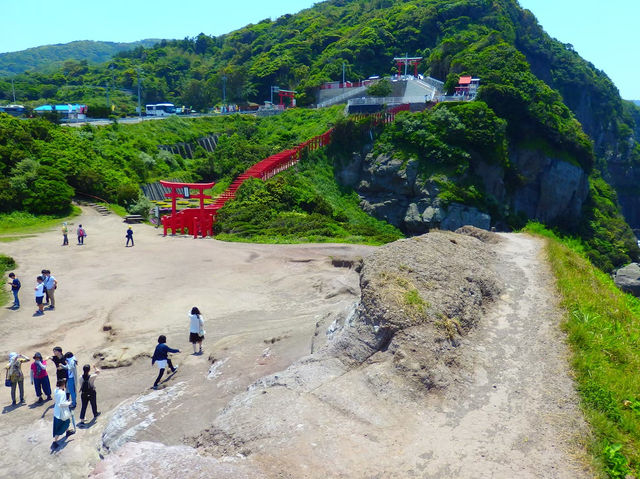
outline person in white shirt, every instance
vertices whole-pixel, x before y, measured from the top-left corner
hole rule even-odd
[[[44,278],[41,276],[37,276],[37,284],[35,288],[35,300],[39,310],[35,312],[34,316],[44,315]]]
[[[67,400],[65,388],[66,382],[65,380],[58,380],[56,384],[57,387],[54,394],[54,402],[55,400],[53,416],[53,434],[54,440],[51,447],[55,449],[59,446],[58,442],[59,436],[65,433],[67,438],[76,432],[69,429],[71,418],[71,412],[69,408],[71,402]]]
[[[191,311],[189,315],[190,323],[190,327],[189,342],[191,342],[193,346],[194,351],[194,355],[201,354],[203,353],[202,348],[202,342],[204,338],[205,331],[204,330],[204,321],[203,317],[198,308],[194,306]],[[199,346],[199,350],[197,349]]]
[[[44,287],[46,288],[46,293],[49,299],[50,305],[47,309],[51,310],[55,310],[55,290],[57,287],[57,280],[51,274],[50,270],[43,270]]]

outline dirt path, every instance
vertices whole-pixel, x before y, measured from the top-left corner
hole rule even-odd
[[[542,252],[542,242],[527,235],[509,234],[497,248],[496,272],[504,281],[504,293],[476,332],[468,337],[462,347],[471,350],[470,358],[475,364],[475,372],[466,383],[450,391],[428,419],[429,439],[419,440],[427,445],[425,477],[492,478],[581,478],[594,477],[586,465],[585,440],[588,432],[581,413],[568,366],[568,350],[564,342],[564,335],[559,329],[561,315],[554,292],[552,276]]]

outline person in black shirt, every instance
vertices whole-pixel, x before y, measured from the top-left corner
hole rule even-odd
[[[53,347],[53,354],[50,358],[56,366],[56,374],[57,380],[68,380],[68,371],[65,366],[66,366],[66,359],[62,353],[62,347]]]

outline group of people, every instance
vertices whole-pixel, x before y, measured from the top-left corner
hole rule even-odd
[[[81,223],[76,230],[77,237],[78,241],[77,245],[84,245],[84,239],[87,235],[85,228],[84,229]],[[66,246],[69,245],[68,236],[68,231],[69,231],[67,222],[63,222],[61,230],[62,230],[63,240],[62,246]],[[129,243],[131,243],[131,247],[134,247],[133,232],[132,228],[133,227],[129,226],[126,232],[126,247],[129,247]]]
[[[86,231],[80,223],[76,230],[78,245],[84,245],[84,239],[87,235]],[[68,223],[64,222],[61,229],[62,230],[63,240],[62,246],[69,245],[68,236]]]
[[[167,353],[179,353],[180,349],[175,349],[170,347],[166,344],[167,340],[165,335],[158,336],[158,343],[152,357],[152,364],[158,366],[159,372],[151,389],[157,389],[167,367],[169,367],[173,375],[177,370],[179,366],[174,366]],[[205,333],[204,326],[204,320],[203,316],[198,308],[194,306],[189,313],[189,341],[193,345],[194,355],[203,355],[202,344]]]
[[[63,353],[62,347],[56,346],[53,350],[53,355],[45,359],[40,352],[36,352],[33,357],[33,362],[30,367],[30,377],[37,399],[36,404],[52,400],[51,386],[47,369],[48,361],[54,365],[56,370],[56,388],[53,394],[54,405],[53,434],[54,441],[52,447],[57,449],[59,437],[63,434],[70,435],[75,434],[75,419],[72,413],[77,404],[77,394],[80,390],[81,408],[79,426],[83,426],[87,408],[90,403],[94,420],[101,414],[97,409],[97,399],[95,385],[95,378],[100,371],[96,367],[92,374],[90,364],[83,365],[83,374],[78,377],[77,366],[77,360],[72,352]],[[5,385],[11,387],[11,393],[12,405],[17,405],[16,391],[19,391],[19,404],[25,404],[23,364],[32,361],[27,356],[12,351],[9,355],[9,361],[5,367],[6,371]],[[68,429],[72,421],[74,425],[74,430]]]
[[[97,398],[95,386],[95,378],[99,371],[96,367],[92,374],[90,365],[84,365],[82,375],[78,375],[77,366],[78,362],[72,352],[63,353],[62,347],[54,347],[52,356],[44,359],[41,353],[35,352],[30,369],[30,377],[37,399],[36,403],[42,403],[54,399],[53,439],[52,449],[59,447],[58,440],[64,434],[68,436],[75,433],[75,419],[72,413],[77,404],[78,390],[81,398],[80,426],[85,424],[84,420],[88,405],[91,405],[94,420],[101,414],[97,409]],[[13,352],[9,354],[9,362],[5,365],[6,373],[5,384],[11,388],[12,405],[19,404],[15,393],[19,392],[19,403],[25,404],[23,364],[32,361],[26,355]],[[58,282],[48,269],[43,269],[37,280],[35,291],[36,302],[38,309],[34,315],[44,315],[44,305],[49,303],[48,310],[55,310],[55,292]],[[159,372],[151,389],[157,389],[168,366],[172,374],[179,368],[173,365],[168,353],[179,353],[181,350],[168,347],[166,335],[160,335],[152,359],[152,365],[158,366]],[[193,355],[203,355],[202,344],[205,335],[204,319],[198,307],[194,306],[188,314],[189,322],[189,334],[188,341],[193,345]],[[13,310],[21,306],[18,294],[21,284],[15,273],[10,272],[9,279],[14,298]],[[47,368],[52,364],[56,367],[56,387],[53,396]],[[72,421],[74,426],[73,430],[68,429]]]
[[[35,293],[35,301],[38,308],[34,314],[34,316],[44,315],[45,305],[47,310],[55,310],[55,293],[58,283],[56,279],[48,269],[43,269],[40,276],[36,277],[36,285],[34,289]],[[8,284],[10,285],[14,301],[11,309],[16,310],[20,308],[19,292],[22,286],[21,282],[14,272],[10,272],[8,276],[9,278]]]

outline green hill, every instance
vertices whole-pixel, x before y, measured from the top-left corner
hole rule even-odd
[[[105,62],[117,53],[130,50],[140,46],[145,47],[151,47],[161,40],[155,39],[146,39],[141,41],[126,43],[95,41],[76,41],[64,44],[48,45],[31,48],[16,52],[0,53],[0,76],[8,76],[31,71],[47,71],[51,72],[61,68],[64,61],[73,60],[94,64]]]

